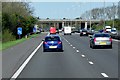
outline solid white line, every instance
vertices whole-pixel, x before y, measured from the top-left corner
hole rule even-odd
[[[89,61],[90,64],[95,64],[91,61]]]
[[[14,74],[11,78],[11,80],[14,78],[15,80],[17,78],[24,68],[25,68],[29,61],[30,61],[37,51],[41,46],[43,44],[43,40],[39,45],[32,53],[25,61]]]
[[[101,73],[103,77],[110,77],[104,73]]]
[[[85,55],[80,55],[83,57],[85,57]]]
[[[70,46],[72,46],[71,44]]]
[[[76,50],[76,52],[79,52],[79,50]]]

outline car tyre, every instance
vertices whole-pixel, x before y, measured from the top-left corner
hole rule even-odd
[[[112,49],[112,45],[110,45],[109,48]]]
[[[92,48],[91,43],[90,46],[89,44],[90,48]]]
[[[91,49],[95,49],[95,47],[93,43],[91,47],[93,48]]]
[[[46,52],[46,49],[43,49],[43,52]]]
[[[81,33],[80,36],[82,36]]]

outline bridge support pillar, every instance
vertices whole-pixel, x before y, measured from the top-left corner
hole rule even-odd
[[[85,29],[87,29],[87,22],[85,22]]]
[[[64,21],[63,23],[62,21],[62,27],[66,26],[65,25]]]

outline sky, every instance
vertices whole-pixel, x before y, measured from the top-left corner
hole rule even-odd
[[[104,2],[31,2],[30,4],[32,8],[33,6],[34,12],[34,14],[33,15],[37,17],[39,17],[43,19],[49,18],[52,19],[64,19],[62,18],[74,19],[81,16],[81,14],[82,14],[86,11],[90,10],[94,8],[103,8],[104,6]],[[109,6],[113,6],[113,2],[105,2],[105,7]],[[117,5],[117,2],[114,2],[115,5]]]

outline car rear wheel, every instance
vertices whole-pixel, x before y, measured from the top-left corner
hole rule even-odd
[[[89,44],[90,48],[92,48],[91,43],[90,46]]]
[[[110,45],[109,48],[112,49],[112,45]]]
[[[46,52],[48,50],[44,49],[43,48],[43,52]]]
[[[91,49],[95,49],[95,45],[93,43],[91,47],[93,48]]]

